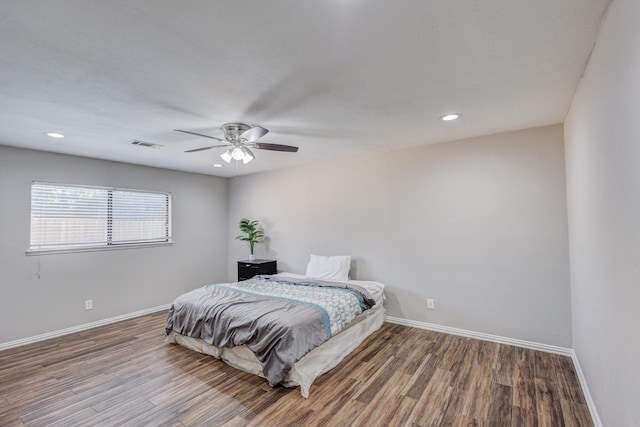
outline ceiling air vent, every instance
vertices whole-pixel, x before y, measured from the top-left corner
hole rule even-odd
[[[143,147],[152,148],[160,149],[163,145],[153,143],[137,140],[133,140],[129,142],[131,145],[135,145]]]

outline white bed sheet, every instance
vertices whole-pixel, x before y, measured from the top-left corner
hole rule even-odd
[[[366,338],[382,326],[385,319],[383,284],[375,282],[349,280],[348,282],[364,287],[369,291],[376,302],[375,306],[359,315],[343,330],[296,362],[283,381],[283,385],[290,387],[300,386],[302,396],[308,398],[311,385],[318,376],[329,371],[360,345]],[[230,365],[246,372],[264,377],[262,373],[262,366],[254,354],[245,346],[239,346],[231,348],[220,348],[210,345],[199,339],[185,336],[172,332],[166,337],[166,342],[176,343],[186,348],[221,359]],[[291,273],[279,273],[277,277],[305,278],[305,276]]]

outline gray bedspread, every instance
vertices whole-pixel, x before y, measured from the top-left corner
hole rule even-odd
[[[200,339],[215,347],[230,347],[245,345],[254,353],[263,366],[263,373],[271,386],[279,385],[296,361],[340,331],[359,314],[372,306],[374,302],[366,290],[357,286],[332,282],[316,282],[308,281],[296,282],[275,279],[268,276],[260,276],[246,281],[228,284],[208,285],[179,296],[173,303],[166,322],[166,335],[174,331],[182,335]]]

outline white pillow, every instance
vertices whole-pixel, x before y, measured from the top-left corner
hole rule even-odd
[[[350,269],[351,261],[351,256],[320,256],[311,254],[310,257],[310,261],[307,266],[306,275],[307,277],[321,280],[336,281],[347,281]]]

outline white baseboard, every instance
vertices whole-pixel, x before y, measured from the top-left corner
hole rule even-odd
[[[69,334],[86,330],[93,328],[118,322],[124,320],[126,320],[164,310],[168,310],[171,306],[171,304],[166,304],[126,314],[105,319],[64,329],[26,338],[4,343],[0,343],[0,351],[25,345]]]
[[[451,327],[405,319],[387,316],[385,321],[392,323],[454,335],[494,342],[525,348],[568,356],[572,356],[574,350],[562,347],[539,343],[489,334],[473,331]]]
[[[576,354],[572,349],[571,356],[581,387],[595,427],[602,427],[602,423],[600,419],[598,414],[597,409],[591,395],[583,372]]]

